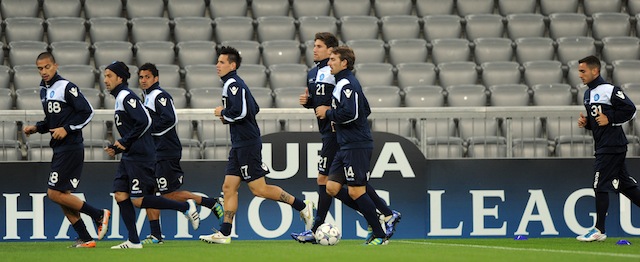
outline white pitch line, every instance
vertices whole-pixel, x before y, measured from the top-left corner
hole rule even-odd
[[[514,251],[522,251],[545,252],[557,253],[572,254],[587,255],[608,256],[613,257],[636,258],[640,259],[640,255],[630,254],[609,253],[601,252],[591,252],[587,251],[585,252],[581,251],[561,250],[548,249],[528,248],[519,248],[496,246],[473,245],[467,244],[438,243],[432,242],[417,242],[411,241],[397,240],[391,242],[396,242],[412,244],[431,245],[449,246],[458,247],[482,248],[487,249],[492,249]]]

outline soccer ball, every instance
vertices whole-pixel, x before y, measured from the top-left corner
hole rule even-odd
[[[338,243],[341,238],[341,233],[339,229],[335,226],[331,224],[327,223],[325,223],[318,227],[316,231],[315,236],[317,243],[321,245],[328,246],[336,245]]]

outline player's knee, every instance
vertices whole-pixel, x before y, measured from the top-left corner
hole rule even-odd
[[[326,188],[326,193],[333,197],[335,197],[338,193],[340,191],[340,187],[333,186],[327,185]]]
[[[318,175],[317,180],[317,184],[320,185],[326,185],[328,180],[328,176],[324,175]]]
[[[124,192],[115,192],[114,195],[114,200],[115,198],[116,202],[120,202],[125,201],[128,197],[129,199],[129,194]]]

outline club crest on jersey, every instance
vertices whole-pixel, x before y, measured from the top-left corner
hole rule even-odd
[[[78,89],[75,87],[72,88],[68,91],[75,97],[79,96],[78,95]]]
[[[74,178],[70,180],[70,182],[74,188],[77,188],[78,184],[79,184],[79,180],[76,178]]]
[[[166,106],[167,100],[167,98],[163,98],[165,97],[161,98],[160,97],[159,102],[163,105],[161,106]]]
[[[232,87],[230,88],[232,89],[230,89],[232,93],[234,96],[236,95],[238,91],[238,87],[234,86]]]
[[[621,99],[625,99],[625,96],[623,92],[621,91],[617,91],[615,95],[619,97]]]
[[[594,101],[598,101],[600,97],[600,95],[599,94],[595,94],[594,97]]]
[[[126,102],[133,108],[136,108],[137,104],[136,100],[133,98],[132,98]]]
[[[351,98],[350,97],[352,93],[352,90],[350,89],[346,89],[345,88],[344,93],[347,98]]]
[[[323,75],[322,73],[319,77],[319,81],[320,79],[322,81],[325,77],[324,73]]]
[[[52,90],[49,94],[49,98],[53,98],[55,94],[55,91]]]

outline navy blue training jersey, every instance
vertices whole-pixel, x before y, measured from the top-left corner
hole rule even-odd
[[[221,78],[223,85],[222,100],[224,108],[221,113],[226,123],[230,124],[230,135],[233,148],[242,147],[262,143],[260,136],[260,131],[255,118],[259,111],[259,107],[249,89],[241,78],[237,75],[236,71],[232,71]]]
[[[173,159],[181,157],[182,147],[176,131],[176,127],[178,120],[173,100],[170,94],[160,87],[158,81],[156,83],[144,91],[145,95],[144,100],[144,105],[148,110],[152,120],[151,134],[155,143],[157,158],[158,160],[165,159]]]
[[[50,145],[55,152],[60,152],[73,149],[83,148],[83,143],[82,128],[88,124],[94,115],[93,109],[91,105],[83,95],[75,84],[63,78],[56,73],[48,84],[41,80],[40,87],[40,96],[45,115],[45,119],[36,123],[37,132],[42,134],[50,132],[49,130],[55,128],[64,127],[67,132],[67,136],[60,140],[51,138]]]
[[[308,73],[307,80],[308,78],[307,86],[309,93],[309,98],[306,105],[303,105],[307,108],[315,108],[320,105],[331,106],[332,94],[335,84],[335,78],[331,73],[331,69],[327,64],[329,59],[328,58],[318,62]],[[335,133],[331,125],[331,121],[327,119],[323,119],[317,118],[319,130],[323,137],[335,136]]]
[[[122,159],[136,161],[156,161],[155,147],[150,130],[152,122],[150,115],[136,94],[129,89],[126,84],[120,84],[110,92],[115,98],[115,106],[114,123],[121,137],[118,141],[123,145],[126,149],[122,156]]]
[[[635,105],[624,93],[619,87],[606,83],[600,76],[588,84],[588,88],[584,94],[584,103],[587,113],[586,117],[587,121],[585,128],[592,130],[595,143],[595,154],[612,153],[621,153],[626,152],[628,142],[625,134],[622,128],[622,125],[635,117],[636,109]],[[597,115],[597,109],[608,117],[609,124],[605,126],[599,126],[595,119]]]
[[[335,75],[336,85],[333,92],[332,109],[326,112],[327,119],[335,122],[335,127],[337,135],[337,139],[341,149],[366,148],[373,148],[373,141],[369,125],[367,119],[371,112],[370,107],[359,82],[350,70],[345,69]]]

